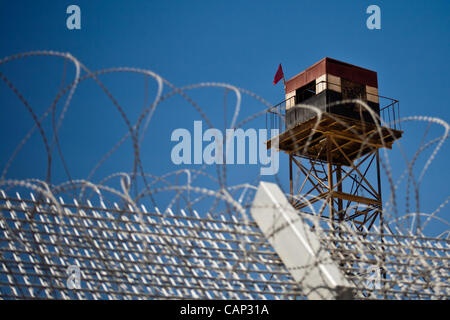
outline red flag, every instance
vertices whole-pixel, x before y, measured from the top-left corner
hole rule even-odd
[[[274,85],[278,83],[280,80],[284,78],[284,75],[281,64],[280,64],[274,78],[273,83]]]

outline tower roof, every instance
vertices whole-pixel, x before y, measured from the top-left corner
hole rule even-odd
[[[330,74],[354,82],[378,88],[377,79],[377,72],[357,66],[344,62],[327,57],[325,57],[313,65],[286,81],[286,93],[290,92],[299,88],[325,74]]]

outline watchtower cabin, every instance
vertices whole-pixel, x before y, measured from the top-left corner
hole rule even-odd
[[[312,118],[317,114],[314,111],[302,108],[292,108],[296,105],[303,104],[315,106],[324,112],[340,115],[354,119],[373,123],[375,121],[368,111],[361,108],[359,104],[350,102],[344,103],[337,103],[346,100],[360,99],[366,103],[378,116],[380,111],[378,93],[377,73],[372,71],[355,66],[329,58],[324,58],[315,64],[286,82],[286,122],[287,128],[291,128]]]
[[[373,71],[329,58],[325,58],[285,82],[285,100],[268,111],[269,128],[277,127],[282,131],[278,138],[278,149],[289,154],[290,190],[292,203],[295,208],[325,217],[335,221],[351,221],[361,230],[365,227],[370,228],[378,217],[382,226],[382,209],[379,148],[392,148],[392,144],[403,135],[396,120],[399,115],[399,104],[397,100],[385,97],[379,95],[377,73]],[[374,166],[376,171],[376,186],[369,182],[370,170]],[[273,139],[267,142],[267,147],[272,148]],[[294,166],[298,171],[294,177]]]

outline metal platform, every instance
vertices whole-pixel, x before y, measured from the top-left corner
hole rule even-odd
[[[363,156],[372,152],[379,148],[387,148],[391,149],[393,144],[396,140],[401,138],[403,131],[393,129],[361,121],[338,115],[327,113],[323,113],[284,132],[277,137],[279,140],[279,149],[289,154],[296,156],[300,156],[315,160],[327,161],[327,144],[330,139],[331,143],[330,156],[332,164],[350,166],[352,162]],[[272,139],[266,143],[268,149],[272,147]]]

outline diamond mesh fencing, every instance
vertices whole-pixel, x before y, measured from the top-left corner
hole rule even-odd
[[[289,272],[254,222],[243,223],[235,219],[215,218],[209,214],[202,218],[197,212],[191,217],[182,210],[178,215],[169,210],[164,215],[157,209],[149,213],[143,206],[139,213],[130,207],[120,208],[117,204],[112,208],[94,206],[89,202],[83,205],[75,201],[71,205],[59,199],[59,208],[48,199],[38,201],[31,193],[30,199],[21,199],[19,194],[9,198],[2,190],[0,197],[2,217],[0,222],[1,282],[0,290],[2,298],[79,299],[126,299],[149,298],[198,299],[303,299],[302,284],[294,281]],[[365,299],[448,299],[450,294],[448,282],[449,275],[450,240],[414,235],[403,235],[398,229],[395,234],[378,231],[359,233],[341,224],[340,230],[319,228],[314,231],[319,237],[324,249],[330,252],[335,262],[354,285],[356,298]],[[75,266],[80,272],[79,287],[69,288],[69,266]]]
[[[300,295],[299,287],[292,279],[273,250],[254,224],[245,224],[236,220],[218,219],[208,215],[202,219],[194,210],[194,216],[189,216],[182,210],[178,215],[170,211],[163,215],[157,210],[148,213],[143,206],[140,214],[130,208],[120,208],[117,204],[114,208],[98,207],[88,205],[60,203],[60,212],[51,201],[23,200],[19,197],[9,198],[2,191],[0,198],[2,214],[0,225],[1,279],[0,294],[5,298],[133,299],[138,298],[215,299],[284,299],[293,298]],[[80,288],[70,291],[67,284],[69,276],[66,272],[71,264],[80,269]]]
[[[450,241],[437,238],[428,238],[422,235],[414,234],[404,235],[399,229],[396,233],[386,232],[380,233],[376,226],[372,232],[357,233],[346,228],[342,230],[323,230],[321,238],[324,247],[331,252],[334,258],[348,279],[354,283],[359,299],[448,299],[450,294],[449,280],[450,272],[449,264],[450,252]]]

